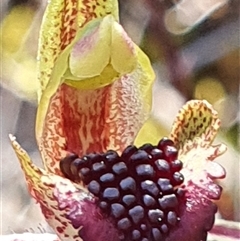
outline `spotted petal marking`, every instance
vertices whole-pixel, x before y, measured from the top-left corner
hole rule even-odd
[[[180,149],[180,159],[187,164],[185,160],[189,160],[191,163],[189,156],[195,155],[194,156],[195,163],[197,160],[207,160],[211,161],[222,154],[226,151],[226,146],[222,144],[214,146],[211,145],[215,137],[220,126],[220,119],[218,118],[218,114],[206,100],[194,100],[187,102],[179,112],[173,124],[172,130],[170,136],[170,137],[174,142],[176,146]],[[209,166],[209,170],[211,169]]]
[[[208,146],[212,143],[216,135],[220,125],[220,121],[217,113],[207,101],[203,100],[204,101],[197,100],[193,100],[186,103],[179,112],[174,122],[171,133],[170,137],[174,142],[177,147],[182,150],[183,154],[189,148],[186,146],[186,142],[190,143],[194,142],[197,137],[201,145]]]
[[[222,144],[216,145],[211,145],[215,137],[221,121],[217,118],[217,113],[207,101],[194,100],[186,103],[180,111],[173,125],[172,131],[170,136],[178,148],[180,148],[179,154],[179,158],[183,163],[184,167],[182,173],[185,178],[185,183],[188,188],[187,192],[189,196],[190,203],[201,199],[196,196],[202,196],[203,200],[208,199],[219,199],[221,193],[221,189],[214,181],[215,179],[224,178],[225,176],[225,169],[217,163],[212,161],[217,157],[223,154],[226,150],[226,146]],[[189,205],[189,207],[194,207],[194,205]]]
[[[64,215],[58,209],[58,204],[56,199],[53,194],[54,189],[59,185],[66,184],[66,190],[73,191],[75,187],[71,183],[71,182],[60,177],[55,175],[49,175],[43,170],[35,166],[32,162],[30,158],[27,154],[15,140],[14,136],[10,136],[11,141],[25,175],[26,180],[28,185],[28,189],[31,195],[35,199],[39,202],[42,212],[44,215],[46,220],[50,226],[54,227],[54,231],[58,234],[61,233],[61,240],[66,240],[69,236],[65,237],[65,235],[68,235],[68,232],[74,233],[74,230],[65,230],[71,228],[72,229],[71,225],[69,225],[69,220],[65,220]],[[78,241],[82,241],[82,239],[77,239]],[[77,231],[75,231],[77,236]]]
[[[93,241],[97,237],[102,241],[107,235],[112,240],[118,240],[117,232],[111,221],[102,216],[101,217],[101,212],[96,205],[92,196],[79,185],[74,184],[69,180],[50,173],[50,174],[34,165],[27,154],[16,141],[14,137],[10,136],[11,141],[25,175],[26,180],[28,185],[28,189],[34,199],[38,202],[47,222],[62,241],[67,241],[71,240],[76,241]],[[92,225],[97,225],[97,226],[92,233],[91,230]]]

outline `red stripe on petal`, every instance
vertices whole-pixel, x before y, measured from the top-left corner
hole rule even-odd
[[[59,161],[70,153],[74,153],[80,156],[90,152],[104,152],[109,149],[113,149],[116,151],[122,151],[128,145],[132,143],[137,133],[146,119],[148,112],[141,96],[140,89],[136,88],[139,80],[132,74],[121,77],[112,84],[106,87],[93,90],[86,90],[76,89],[65,84],[60,87],[55,95],[52,97],[44,123],[43,133],[39,143],[41,151],[46,168],[50,171],[61,175],[59,168]]]
[[[91,152],[100,152],[104,150],[107,145],[107,141],[106,136],[104,132],[105,128],[105,121],[107,117],[108,105],[106,105],[107,99],[106,99],[109,87],[104,88],[96,90],[78,90],[70,87],[66,85],[62,85],[62,92],[64,93],[63,108],[62,119],[63,117],[63,127],[65,132],[66,144],[66,149],[70,152],[76,153],[81,157],[84,153]]]

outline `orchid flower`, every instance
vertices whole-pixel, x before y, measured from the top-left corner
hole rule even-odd
[[[212,227],[217,207],[212,201],[220,198],[221,189],[214,181],[225,176],[224,168],[212,161],[227,150],[223,144],[212,145],[220,123],[216,113],[208,102],[196,100],[188,102],[180,111],[174,122],[172,130],[168,138],[163,138],[159,143],[146,144],[138,148],[133,145],[139,131],[148,117],[151,109],[151,87],[155,77],[148,58],[131,40],[118,22],[118,12],[117,1],[112,0],[78,1],[51,0],[48,4],[41,29],[39,49],[39,78],[40,82],[39,103],[36,121],[36,136],[45,169],[38,168],[18,143],[14,136],[9,136],[24,173],[31,196],[38,202],[46,220],[58,237],[49,235],[47,240],[106,241],[134,240],[149,241],[172,240],[189,241],[206,240],[207,233]],[[25,240],[29,240],[25,233]]]

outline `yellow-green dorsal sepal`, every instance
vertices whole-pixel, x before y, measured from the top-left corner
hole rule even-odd
[[[77,88],[90,89],[94,89],[111,84],[118,77],[131,72],[137,67],[137,57],[135,45],[127,35],[120,24],[115,20],[113,16],[109,15],[97,21],[88,28],[74,44],[69,57],[69,67],[63,77],[66,79],[65,83]]]

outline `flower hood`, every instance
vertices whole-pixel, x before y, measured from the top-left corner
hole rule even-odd
[[[70,151],[81,155],[86,152],[97,151],[102,151],[113,148],[120,151],[126,144],[130,144],[147,117],[151,107],[151,89],[154,78],[154,74],[147,56],[134,44],[118,22],[118,4],[116,0],[100,1],[68,1],[68,5],[62,0],[53,0],[48,4],[41,30],[39,52],[39,68],[38,75],[41,88],[39,92],[39,105],[36,123],[36,136],[45,165],[46,169],[51,172],[60,174],[58,166],[58,161]]]

